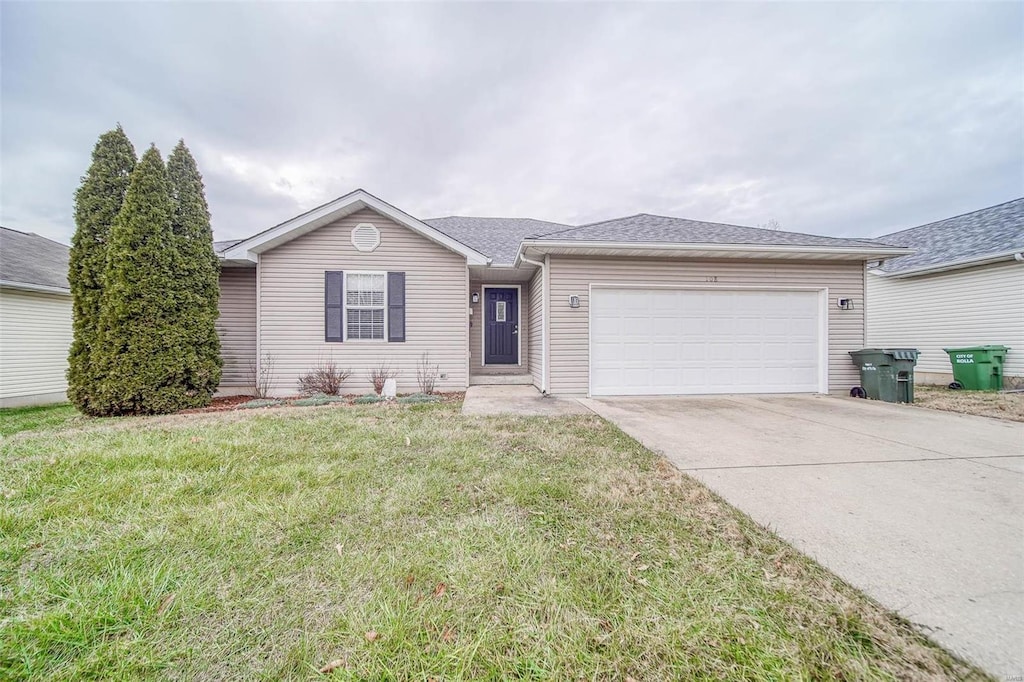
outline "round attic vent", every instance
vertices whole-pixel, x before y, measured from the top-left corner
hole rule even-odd
[[[354,246],[358,251],[365,252],[373,252],[380,244],[380,235],[379,231],[373,224],[367,223],[359,223],[352,231],[351,241]]]

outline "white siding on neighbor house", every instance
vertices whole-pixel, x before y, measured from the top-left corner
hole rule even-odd
[[[0,287],[0,406],[14,406],[66,400],[66,376],[68,353],[72,338],[72,298],[68,295],[25,291]]]
[[[828,376],[830,393],[844,393],[859,383],[858,373],[847,352],[864,347],[864,264],[860,262],[826,261],[783,261],[624,259],[593,259],[552,256],[550,260],[550,393],[558,395],[585,395],[589,390],[589,287],[590,283],[712,287],[727,289],[731,286],[746,287],[766,286],[771,287],[828,288]],[[856,306],[851,310],[837,310],[837,298],[853,298]],[[569,308],[569,295],[579,295],[581,305],[578,309]]]
[[[256,267],[223,267],[220,274],[219,316],[216,326],[220,340],[223,363],[220,388],[245,387],[252,385],[251,369],[256,358]]]
[[[298,377],[317,365],[319,358],[333,358],[341,368],[351,368],[353,375],[345,384],[346,393],[365,393],[372,390],[365,371],[383,361],[399,371],[397,382],[400,393],[417,391],[416,365],[424,351],[447,377],[438,381],[437,390],[464,390],[468,384],[467,363],[469,348],[467,309],[469,302],[467,259],[369,210],[363,210],[320,228],[261,254],[258,271],[260,311],[258,324],[260,355],[274,357],[274,394],[295,394]],[[324,272],[333,270],[406,272],[406,342],[348,340],[342,343],[324,342]],[[351,230],[361,222],[373,223],[380,231],[380,246],[372,252],[358,252],[351,243]]]
[[[915,376],[928,380],[927,373],[937,373],[944,382],[952,372],[944,347],[1002,344],[1010,347],[1004,367],[1005,376],[1024,377],[1024,264],[1012,261],[956,271],[899,279],[868,274],[867,297],[867,346],[911,347],[921,350]]]
[[[534,381],[534,385],[540,390],[543,385],[543,338],[543,269],[538,269],[529,283],[528,287],[530,292],[530,303],[527,314],[528,322],[528,367]]]
[[[470,292],[480,294],[480,302],[470,305],[473,312],[471,316],[470,339],[471,358],[470,371],[471,376],[482,375],[511,374],[526,373],[528,369],[530,341],[529,335],[531,327],[528,313],[530,300],[529,285],[525,282],[506,282],[492,283],[484,281],[470,280]],[[520,364],[514,365],[495,365],[485,366],[482,362],[483,357],[484,305],[483,286],[504,287],[519,287],[520,291],[519,311],[520,315],[519,333],[521,337]]]

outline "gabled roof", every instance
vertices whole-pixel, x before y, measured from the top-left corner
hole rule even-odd
[[[258,254],[363,208],[370,208],[466,257],[469,265],[517,266],[528,248],[531,254],[552,253],[600,254],[626,256],[673,256],[685,250],[691,257],[814,257],[879,260],[909,253],[909,249],[886,244],[879,240],[840,238],[764,229],[646,214],[576,226],[528,218],[507,218],[450,216],[420,221],[362,190],[357,190],[247,239],[215,242],[215,250],[224,261],[253,262]]]
[[[510,265],[514,262],[521,243],[527,237],[542,233],[562,230],[571,227],[567,225],[529,218],[503,218],[481,217],[450,216],[425,220],[426,223],[453,238],[490,257],[495,265]]]
[[[255,260],[255,255],[264,252],[339,219],[363,209],[370,209],[447,248],[466,257],[470,265],[486,265],[489,260],[487,256],[464,244],[361,189],[358,189],[345,195],[225,248],[219,255],[226,260]]]
[[[31,233],[0,227],[0,284],[25,289],[63,293],[69,292],[68,271],[70,250],[68,246]]]
[[[839,238],[692,220],[688,219],[648,214],[639,214],[632,216],[593,223],[552,233],[534,235],[540,240],[636,243],[742,245],[811,246],[865,248],[885,248],[884,244],[871,240]]]
[[[976,265],[989,261],[1006,259],[1024,250],[1024,197],[993,206],[876,238],[881,242],[915,248],[915,253],[890,260],[872,270],[878,274],[895,275],[923,274],[937,270]]]

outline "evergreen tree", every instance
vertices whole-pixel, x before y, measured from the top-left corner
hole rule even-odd
[[[185,340],[182,350],[184,354],[186,388],[195,395],[198,404],[208,404],[220,381],[221,363],[219,338],[215,326],[219,313],[219,265],[214,251],[210,217],[201,174],[193,157],[181,139],[169,157],[167,167],[172,203],[171,225],[178,261],[176,300],[178,313],[178,322]]]
[[[68,278],[73,299],[73,341],[69,353],[68,396],[79,410],[88,414],[94,413],[93,400],[100,378],[94,359],[99,350],[97,338],[109,235],[128,188],[130,175],[136,163],[135,149],[119,124],[115,129],[102,134],[93,150],[91,163],[75,195],[74,212],[76,227],[71,246]]]
[[[127,193],[110,234],[100,319],[101,356],[98,368],[102,375],[96,412],[109,415],[166,413],[195,405],[196,398],[185,385],[184,338],[177,321],[176,279],[178,267],[172,224],[173,209],[167,172],[158,150],[152,145],[135,166]]]

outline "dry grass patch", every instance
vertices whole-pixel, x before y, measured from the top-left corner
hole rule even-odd
[[[1009,393],[955,390],[951,390],[944,386],[934,386],[916,385],[914,389],[914,404],[921,407],[981,416],[1024,422],[1024,393]]]
[[[0,678],[301,679],[566,679],[960,679],[977,674],[660,459],[597,417],[469,419],[454,404],[404,407],[320,407],[114,421],[78,428],[24,432],[3,444],[0,495]]]

